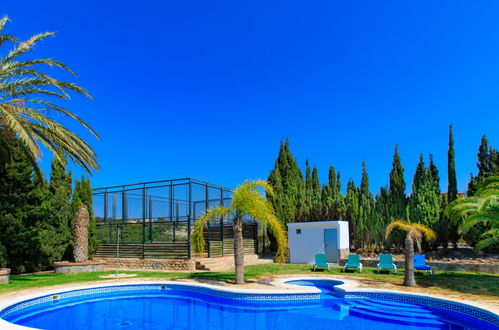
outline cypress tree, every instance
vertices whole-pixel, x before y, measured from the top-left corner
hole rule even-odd
[[[447,198],[449,203],[453,202],[457,197],[457,183],[455,165],[455,160],[454,143],[452,131],[452,125],[450,125],[449,132],[449,138],[448,161],[448,193]]]
[[[483,135],[481,141],[481,143],[479,147],[477,167],[478,167],[478,178],[480,179],[490,172],[489,164],[490,166],[489,159],[489,154],[488,143],[487,139],[485,135]]]
[[[59,246],[58,228],[54,228],[53,222],[54,216],[52,209],[52,195],[46,183],[36,176],[32,164],[16,142],[11,147],[14,152],[12,157],[9,161],[0,163],[0,179],[2,183],[0,187],[0,241],[3,247],[3,252],[0,258],[3,265],[12,268],[13,273],[17,273],[44,270],[51,266],[52,262],[59,260],[64,249]]]
[[[406,215],[407,198],[405,192],[406,186],[404,176],[404,170],[402,166],[400,157],[398,151],[398,145],[396,145],[392,163],[392,169],[390,172],[390,179],[388,196],[388,200],[390,211],[390,219],[405,219]]]
[[[50,175],[49,190],[51,195],[47,203],[48,211],[49,215],[47,219],[47,223],[50,227],[46,234],[55,236],[50,239],[50,243],[46,243],[47,249],[47,254],[50,254],[51,263],[52,262],[61,260],[71,243],[71,221],[73,213],[71,205],[72,189],[72,179],[71,172],[66,172],[67,163],[64,157],[60,158],[65,160],[62,162],[55,159],[52,162],[52,169]]]
[[[428,175],[430,176],[430,180],[432,183],[437,194],[440,195],[440,185],[439,172],[433,160],[433,156],[431,153],[429,157],[430,160],[428,168]]]
[[[416,168],[416,171],[413,179],[412,192],[412,193],[417,192],[421,189],[424,184],[426,180],[426,168],[424,163],[423,156],[424,155],[420,154],[420,159]]]
[[[431,185],[434,191],[438,202],[438,206],[440,210],[440,214],[439,216],[438,223],[436,223],[432,229],[437,233],[437,238],[433,243],[433,247],[436,248],[442,243],[442,239],[443,233],[442,225],[444,221],[444,211],[446,206],[445,199],[441,194],[439,173],[438,169],[433,160],[433,156],[434,155],[430,154],[430,161],[427,175]]]
[[[347,188],[345,197],[346,213],[346,219],[349,223],[350,244],[356,247],[359,247],[356,245],[358,239],[357,224],[359,217],[359,190],[352,179],[350,179],[347,184]]]
[[[420,155],[420,160],[415,171],[409,205],[410,218],[412,222],[416,222],[421,223],[432,229],[436,229],[440,219],[441,212],[439,195],[435,187],[435,182],[432,171],[436,171],[436,167],[433,169],[426,169],[422,155]],[[426,250],[429,246],[425,246]]]
[[[477,164],[478,172],[477,176],[471,175],[470,181],[468,185],[467,196],[473,196],[477,190],[477,186],[482,182],[482,180],[492,175],[497,175],[499,172],[499,158],[497,152],[493,147],[488,145],[488,141],[485,135],[482,137],[477,156]]]
[[[322,203],[324,218],[330,220],[340,220],[344,219],[345,215],[345,210],[344,197],[341,193],[340,173],[336,173],[334,166],[330,166],[329,170],[328,179],[328,184],[323,187],[322,194]]]
[[[35,209],[40,207],[41,203],[33,192],[35,191],[34,173],[33,169],[26,156],[20,151],[20,147],[14,143],[9,147],[15,151],[9,160],[0,162],[0,180],[2,183],[0,186],[0,241],[3,247],[0,259],[2,267],[10,267],[14,273],[18,273],[33,270],[32,261],[37,257],[32,253],[36,251],[36,246],[30,246],[33,242],[33,237],[27,235],[30,224],[29,221],[36,222],[37,218],[31,217],[36,213]]]
[[[305,179],[305,210],[304,217],[303,221],[310,221],[311,219],[312,204],[313,194],[312,183],[311,168],[310,168],[308,159],[306,160]]]
[[[302,218],[306,211],[306,207],[305,203],[303,175],[297,164],[296,160],[290,151],[289,142],[286,138],[285,142],[281,142],[278,156],[275,162],[274,169],[269,173],[268,181],[272,186],[275,192],[274,196],[267,196],[273,206],[279,220],[284,223],[302,221]]]
[[[448,160],[448,184],[447,199],[447,203],[450,203],[457,199],[457,183],[455,165],[455,160],[454,143],[452,131],[452,125],[450,125],[449,130],[449,137]],[[444,223],[444,227],[443,234],[444,234],[443,241],[444,248],[447,248],[449,240],[452,240],[455,248],[457,248],[457,241],[459,237],[457,231],[457,225],[449,225],[448,218]]]
[[[315,221],[324,220],[322,217],[322,205],[321,186],[319,180],[317,167],[315,165],[312,171],[311,182],[311,199],[310,212],[309,221]]]
[[[469,185],[468,183],[467,195],[472,196],[476,193],[478,185],[485,179],[492,175],[499,175],[499,159],[497,151],[491,146],[489,146],[486,136],[484,135],[481,140],[477,155],[477,162],[478,174],[475,176],[471,175]],[[492,229],[490,224],[486,226],[477,225],[472,227],[467,233],[463,235],[463,238],[469,245],[474,247],[482,238],[481,236],[488,230]],[[497,252],[498,248],[496,245],[488,249],[488,251],[493,253]]]
[[[357,223],[358,238],[359,244],[363,247],[367,244],[371,244],[373,241],[373,236],[374,227],[372,213],[373,209],[374,199],[372,194],[369,189],[369,182],[367,170],[365,160],[362,164],[362,175],[360,187],[359,202],[359,217]]]
[[[390,211],[388,199],[389,195],[388,187],[381,187],[379,193],[375,195],[374,202],[374,219],[376,226],[375,228],[376,242],[383,244],[385,243],[385,236],[384,234],[386,226],[388,226],[390,217]]]
[[[489,166],[490,176],[494,176],[499,175],[499,154],[497,150],[492,147],[490,147],[489,156]]]

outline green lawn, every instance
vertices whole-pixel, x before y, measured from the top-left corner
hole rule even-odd
[[[490,297],[499,297],[499,275],[465,272],[437,272],[434,276],[421,273],[416,273],[416,279],[419,287],[427,287],[447,289],[463,293],[473,294]],[[98,276],[115,272],[105,272],[70,274],[41,273],[39,274],[11,276],[11,283],[7,285],[0,285],[0,293],[38,287],[81,282],[104,280]],[[245,275],[247,279],[268,275],[293,274],[313,274],[309,265],[285,264],[263,264],[261,265],[249,266],[245,267]],[[173,273],[159,272],[121,272],[137,274],[137,277],[148,278],[187,278],[231,281],[234,277],[234,271],[224,272]],[[397,274],[389,273],[377,274],[374,268],[365,268],[362,273],[341,273],[341,267],[335,267],[328,271],[324,271],[323,274],[339,274],[382,281],[398,284],[403,282],[403,270],[399,270]]]

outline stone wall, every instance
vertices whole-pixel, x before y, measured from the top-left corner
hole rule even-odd
[[[499,274],[499,267],[498,265],[483,263],[454,263],[439,261],[427,261],[427,265],[433,268],[433,270],[446,271],[457,271],[480,272],[494,274]],[[367,259],[361,259],[362,267],[376,267],[379,261],[380,260],[371,258]],[[404,268],[404,261],[394,260],[394,264],[399,268]],[[342,266],[346,264],[346,257],[340,261],[340,265]]]
[[[136,269],[153,270],[176,271],[195,271],[195,260],[162,259],[150,259],[128,258],[120,258],[118,264],[118,269]],[[105,268],[117,268],[117,262],[116,258],[103,258],[101,259],[105,264]]]
[[[0,268],[0,284],[9,284],[9,279],[10,269],[6,268]]]
[[[347,259],[349,254],[350,253],[348,248],[344,248],[346,249],[341,249],[337,250],[339,251],[339,256],[340,260]]]
[[[79,263],[72,263],[64,261],[54,263],[55,272],[64,274],[73,273],[91,272],[104,271],[104,263],[101,261],[91,261]]]

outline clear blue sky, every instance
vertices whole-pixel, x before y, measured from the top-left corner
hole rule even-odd
[[[274,163],[280,141],[288,136],[294,154],[303,168],[306,158],[318,166],[321,179],[326,180],[328,167],[333,164],[342,174],[344,185],[350,176],[359,184],[362,160],[367,162],[371,188],[374,192],[387,183],[395,143],[399,145],[407,182],[411,181],[420,152],[434,154],[444,188],[447,184],[446,160],[448,125],[453,123],[459,190],[464,191],[471,171],[476,172],[476,155],[481,136],[486,133],[492,145],[499,147],[499,40],[498,1],[298,1],[78,1],[26,0],[2,2],[0,13],[11,17],[8,32],[25,38],[37,32],[57,31],[56,37],[47,40],[35,50],[38,56],[50,56],[66,63],[80,75],[77,79],[64,75],[88,89],[94,98],[93,102],[76,96],[69,106],[100,133],[102,141],[90,140],[98,153],[102,170],[93,175],[94,187],[189,176],[232,187],[248,178],[266,178]],[[52,157],[44,153],[44,168]]]

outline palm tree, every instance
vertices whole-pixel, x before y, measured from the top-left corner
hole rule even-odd
[[[276,217],[272,206],[269,201],[265,198],[264,192],[270,195],[274,194],[272,188],[266,181],[258,180],[245,182],[234,190],[230,205],[226,207],[221,206],[207,210],[204,216],[194,223],[193,232],[191,236],[191,241],[195,251],[199,253],[204,252],[205,246],[205,242],[203,234],[203,230],[206,224],[210,221],[219,220],[224,217],[232,217],[234,233],[234,254],[236,281],[237,284],[244,284],[244,260],[243,237],[242,229],[243,225],[243,218],[246,216],[252,217],[259,222],[261,233],[267,228],[277,240],[277,251],[276,260],[284,263],[286,259],[287,241],[286,233],[281,223]]]
[[[482,235],[483,239],[476,244],[475,249],[480,250],[492,245],[499,243],[499,176],[492,176],[483,180],[479,186],[474,196],[466,197],[462,197],[454,201],[448,205],[445,211],[445,215],[450,218],[453,223],[461,223],[459,227],[459,234],[466,234],[472,227],[481,223],[485,226],[490,224],[490,228]]]
[[[55,34],[51,32],[38,33],[25,41],[20,41],[13,36],[3,33],[3,29],[8,21],[8,17],[2,17],[0,21],[0,54],[4,54],[0,59],[0,157],[5,161],[12,157],[14,150],[12,146],[13,141],[19,141],[23,151],[28,157],[40,176],[41,172],[37,164],[41,157],[41,146],[45,147],[54,154],[55,159],[62,161],[61,157],[68,156],[72,161],[81,166],[88,172],[92,169],[98,169],[98,165],[95,152],[82,138],[50,117],[49,112],[59,114],[74,119],[98,138],[97,134],[80,118],[63,107],[54,103],[54,100],[69,100],[71,91],[90,98],[86,90],[73,83],[59,80],[41,71],[43,67],[56,67],[74,74],[65,64],[49,58],[31,59],[26,59],[27,53],[33,49],[37,43]],[[2,47],[9,43],[14,45],[10,51],[3,51]]]
[[[394,229],[399,229],[406,232],[405,243],[405,272],[403,285],[408,286],[415,286],[416,284],[414,273],[414,243],[418,245],[418,250],[421,250],[421,242],[424,237],[428,242],[432,242],[437,237],[434,231],[422,224],[418,223],[413,223],[403,220],[393,220],[386,229],[386,237],[387,239]]]

